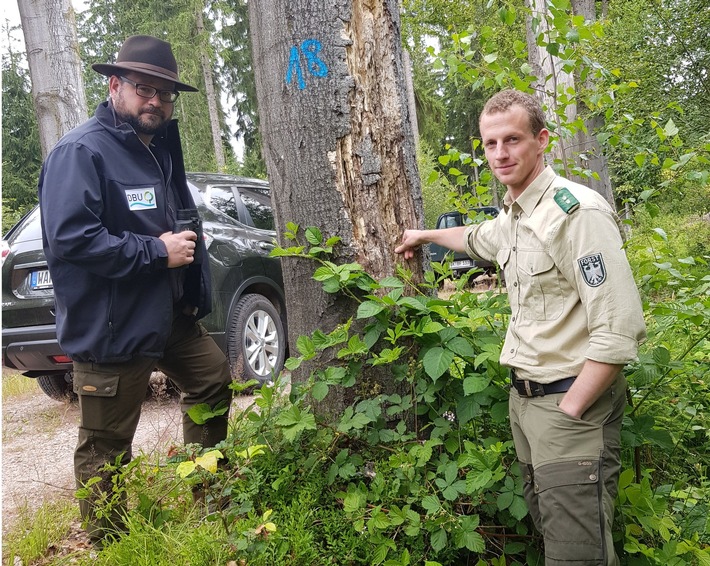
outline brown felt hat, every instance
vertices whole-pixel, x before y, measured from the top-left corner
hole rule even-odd
[[[132,71],[164,79],[175,83],[176,90],[196,92],[198,88],[179,82],[177,64],[169,43],[151,36],[137,35],[126,39],[118,54],[115,64],[93,64],[92,68],[99,73],[106,76],[121,75],[121,72]]]

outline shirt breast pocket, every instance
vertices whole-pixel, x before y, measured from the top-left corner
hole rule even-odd
[[[544,321],[555,320],[562,315],[564,304],[564,297],[560,282],[560,275],[551,257],[543,252],[528,252],[519,256],[519,268],[522,272],[521,283],[524,298],[522,302],[525,315],[532,320]]]

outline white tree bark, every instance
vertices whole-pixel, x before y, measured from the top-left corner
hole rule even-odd
[[[76,29],[75,14],[70,0],[18,0],[18,4],[31,77],[33,101],[38,120],[42,154],[44,158],[63,135],[87,119],[87,108]]]
[[[611,182],[606,160],[594,135],[594,130],[601,125],[598,119],[591,119],[584,122],[588,132],[579,130],[573,135],[564,135],[563,124],[575,121],[580,110],[575,100],[566,105],[562,117],[558,111],[561,106],[557,97],[570,92],[576,92],[585,85],[578,84],[574,74],[564,71],[561,60],[547,51],[545,45],[538,45],[537,38],[540,34],[546,35],[550,28],[548,16],[547,0],[526,0],[526,5],[532,10],[532,17],[539,21],[539,29],[534,33],[531,20],[527,26],[528,59],[538,82],[533,85],[541,102],[546,109],[547,119],[556,125],[557,130],[560,134],[556,139],[547,158],[562,164],[566,177],[586,185],[601,194],[610,204],[614,204]],[[595,19],[595,8],[593,0],[572,0],[573,12],[590,20]],[[572,164],[599,174],[599,179],[577,177],[569,171]]]
[[[226,167],[226,163],[223,144],[222,145],[219,104],[217,98],[218,94],[215,90],[214,85],[214,77],[212,71],[211,62],[208,55],[205,51],[206,47],[203,45],[200,46],[200,61],[205,84],[205,92],[209,109],[210,123],[217,168],[222,173]],[[199,37],[204,34],[204,23],[202,10],[198,8],[196,16],[196,24]]]

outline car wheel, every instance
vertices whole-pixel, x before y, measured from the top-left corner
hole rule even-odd
[[[36,377],[37,382],[41,390],[52,399],[60,401],[76,401],[77,397],[73,390],[73,380],[71,372],[63,374],[55,374],[43,375]]]
[[[278,312],[271,302],[260,294],[247,294],[240,299],[231,314],[228,329],[228,355],[234,377],[243,381],[255,379],[262,383],[272,381],[282,370],[285,358],[286,338],[282,322]]]

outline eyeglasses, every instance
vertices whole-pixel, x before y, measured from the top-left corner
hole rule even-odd
[[[178,91],[166,90],[159,90],[151,86],[144,84],[136,83],[120,75],[119,79],[134,86],[136,90],[136,94],[142,98],[151,99],[158,94],[160,101],[168,103],[174,103],[180,94]]]

